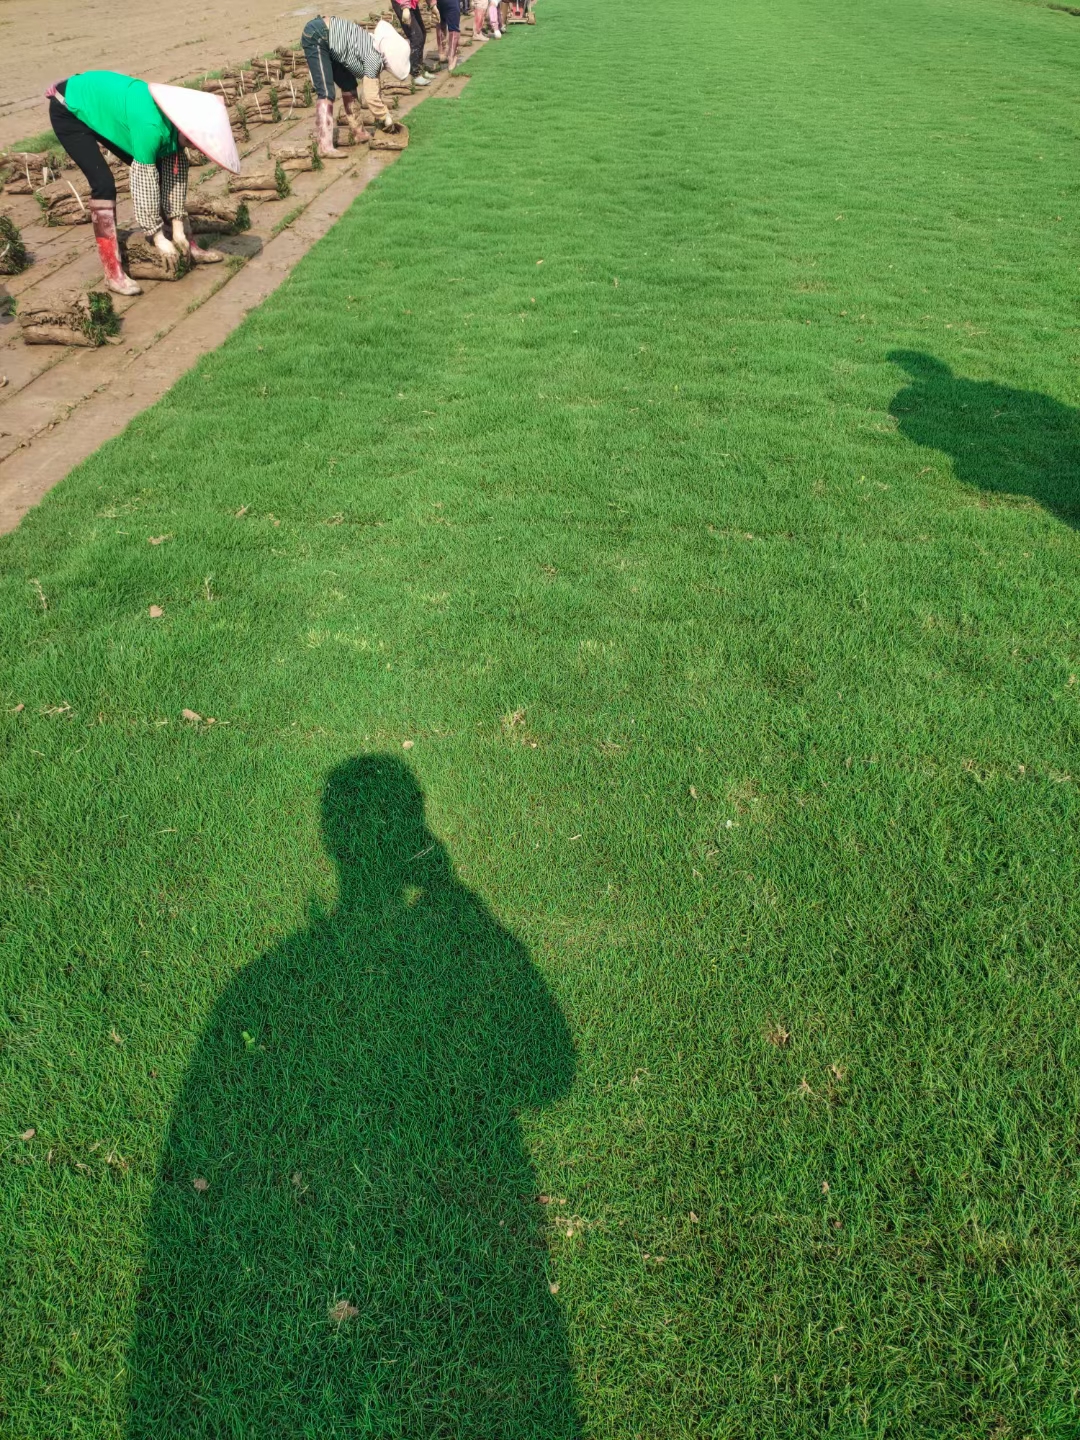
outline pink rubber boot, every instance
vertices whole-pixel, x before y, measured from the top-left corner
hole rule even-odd
[[[317,146],[320,157],[327,158],[348,158],[348,152],[335,148],[333,101],[319,98],[316,103],[316,111],[315,126]]]
[[[493,38],[502,38],[502,34],[499,23],[499,9],[497,3],[488,3],[488,18],[492,33]]]
[[[224,262],[226,256],[224,252],[211,248],[204,248],[196,242],[192,225],[189,217],[172,220],[172,237],[174,245],[180,250],[187,253],[192,264],[212,264]]]
[[[342,102],[346,115],[348,124],[354,138],[358,144],[367,142],[372,138],[361,122],[359,115],[359,105],[357,92],[347,92],[342,90]]]

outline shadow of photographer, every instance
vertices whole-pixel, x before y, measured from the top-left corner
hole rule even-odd
[[[1030,497],[1073,526],[1080,524],[1080,412],[1039,392],[1019,390],[993,382],[971,380],[955,375],[948,365],[922,352],[897,350],[886,357],[907,371],[911,382],[895,395],[889,411],[899,422],[900,432],[913,443],[940,451],[950,457],[958,480],[985,491]]]
[[[340,872],[339,905],[241,972],[220,1001],[189,1065],[166,1142],[149,1218],[147,1251],[130,1356],[129,1436],[446,1436],[568,1440],[580,1434],[566,1335],[548,1280],[533,1175],[515,1114],[567,1093],[575,1062],[566,1022],[525,950],[457,879],[445,850],[425,826],[422,795],[409,768],[394,759],[351,759],[330,774],[323,800],[324,835]]]

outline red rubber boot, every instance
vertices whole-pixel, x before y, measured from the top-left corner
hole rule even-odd
[[[120,295],[131,296],[142,294],[141,287],[124,272],[119,249],[116,225],[116,201],[90,199],[89,206],[96,243],[103,266],[106,285],[109,290]]]

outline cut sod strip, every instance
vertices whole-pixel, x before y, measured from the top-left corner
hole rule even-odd
[[[229,340],[0,540],[0,1104],[4,1134],[1,1432],[27,1440],[238,1436],[602,1440],[1040,1437],[1078,1433],[1077,707],[1080,702],[1076,274],[1076,20],[1019,0],[690,1],[674,15],[642,0],[542,0],[537,22],[468,57],[469,87],[410,112],[410,145]]]

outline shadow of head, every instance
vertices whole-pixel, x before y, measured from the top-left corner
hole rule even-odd
[[[913,380],[927,382],[932,381],[945,382],[953,379],[953,372],[947,364],[923,352],[908,350],[896,350],[889,352],[887,359],[907,371]]]
[[[354,757],[336,767],[328,777],[322,797],[322,825],[325,844],[343,876],[357,872],[388,875],[401,870],[429,846],[435,845],[425,823],[423,792],[409,767],[393,757],[373,756]]]
[[[924,352],[895,349],[886,358],[906,371],[910,382],[896,394],[889,408],[903,437],[948,456],[958,480],[982,491],[1032,499],[1071,524],[1080,524],[1080,412],[1048,395],[957,375],[946,363]]]

